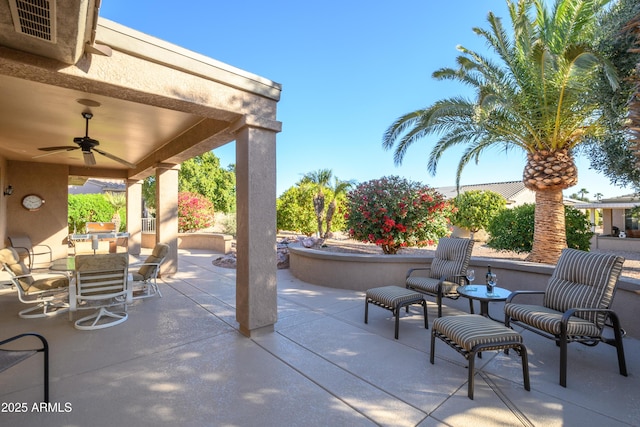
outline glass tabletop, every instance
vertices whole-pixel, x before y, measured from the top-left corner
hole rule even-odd
[[[506,300],[511,293],[511,291],[505,288],[495,287],[492,294],[487,293],[486,286],[482,284],[469,284],[471,285],[461,286],[457,288],[457,292],[461,295],[465,297],[474,299],[478,300],[497,301],[502,301]]]
[[[75,257],[67,257],[61,259],[55,260],[51,263],[50,270],[59,271],[75,271]]]

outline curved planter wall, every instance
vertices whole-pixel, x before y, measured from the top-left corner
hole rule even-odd
[[[348,289],[365,292],[369,288],[390,285],[404,286],[407,269],[418,267],[429,267],[433,258],[414,255],[399,255],[335,253],[299,247],[289,247],[290,269],[293,276],[308,283],[335,288]],[[489,264],[498,277],[498,286],[512,290],[544,290],[547,282],[553,271],[553,266],[521,261],[472,257],[470,267],[476,270],[477,283],[482,281]],[[617,293],[614,300],[613,308],[621,319],[623,327],[630,336],[640,338],[640,324],[636,319],[636,313],[640,308],[640,281],[628,278],[623,278],[619,281]],[[536,299],[531,303],[540,303]]]

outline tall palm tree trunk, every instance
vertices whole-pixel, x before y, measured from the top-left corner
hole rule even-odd
[[[324,236],[325,239],[329,238],[330,232],[331,234],[331,229],[333,217],[335,213],[337,205],[337,203],[335,199],[333,199],[330,203],[327,210],[326,217],[326,228]]]
[[[318,229],[318,238],[323,238],[323,233],[324,211],[324,195],[320,193],[314,196],[313,201],[316,217]]]
[[[562,189],[558,188],[549,190],[536,191],[536,200],[534,226],[534,238],[532,250],[526,259],[528,261],[543,263],[555,264],[559,258],[562,249],[567,248],[565,226],[565,212]]]

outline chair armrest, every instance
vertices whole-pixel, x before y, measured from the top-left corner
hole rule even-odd
[[[408,279],[414,271],[429,271],[430,269],[430,267],[425,267],[421,268],[412,268],[408,270],[406,275],[406,279]]]
[[[16,336],[0,341],[0,346],[14,341],[24,337],[31,336],[38,338],[42,343],[43,345],[43,349],[46,349],[48,346],[46,339],[41,335],[36,333],[23,333]],[[34,349],[32,350],[36,350],[38,349]]]
[[[540,294],[544,295],[546,291],[526,290],[521,290],[519,291],[515,291],[510,294],[505,302],[506,303],[510,303],[516,296],[521,295],[527,295]]]
[[[467,279],[466,275],[458,274],[454,274],[452,275],[447,275],[443,276],[440,278],[440,282],[444,282],[445,280],[449,279],[450,282],[454,282],[456,278],[461,278],[464,280],[465,284],[470,284],[469,280]]]

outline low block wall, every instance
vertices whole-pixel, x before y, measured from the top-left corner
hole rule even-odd
[[[231,252],[233,236],[217,233],[178,233],[178,249],[203,249],[218,253],[227,254]],[[141,244],[143,248],[153,248],[155,245],[155,234],[151,233],[143,233]]]
[[[233,236],[217,233],[178,233],[178,249],[204,249],[219,253],[226,254],[231,252]]]
[[[429,267],[433,258],[420,256],[334,253],[298,247],[290,247],[290,271],[296,278],[312,284],[330,287],[355,290],[364,292],[370,288],[389,285],[404,286],[407,269],[418,267]],[[549,265],[519,261],[489,258],[471,257],[470,267],[476,270],[476,282],[482,283],[488,264],[498,278],[498,286],[511,290],[544,290],[554,267]],[[640,322],[637,322],[637,312],[640,308],[640,281],[622,276],[619,282],[617,291],[612,308],[618,315],[629,336],[640,339]],[[518,300],[524,302],[541,303],[541,301],[531,298]]]

